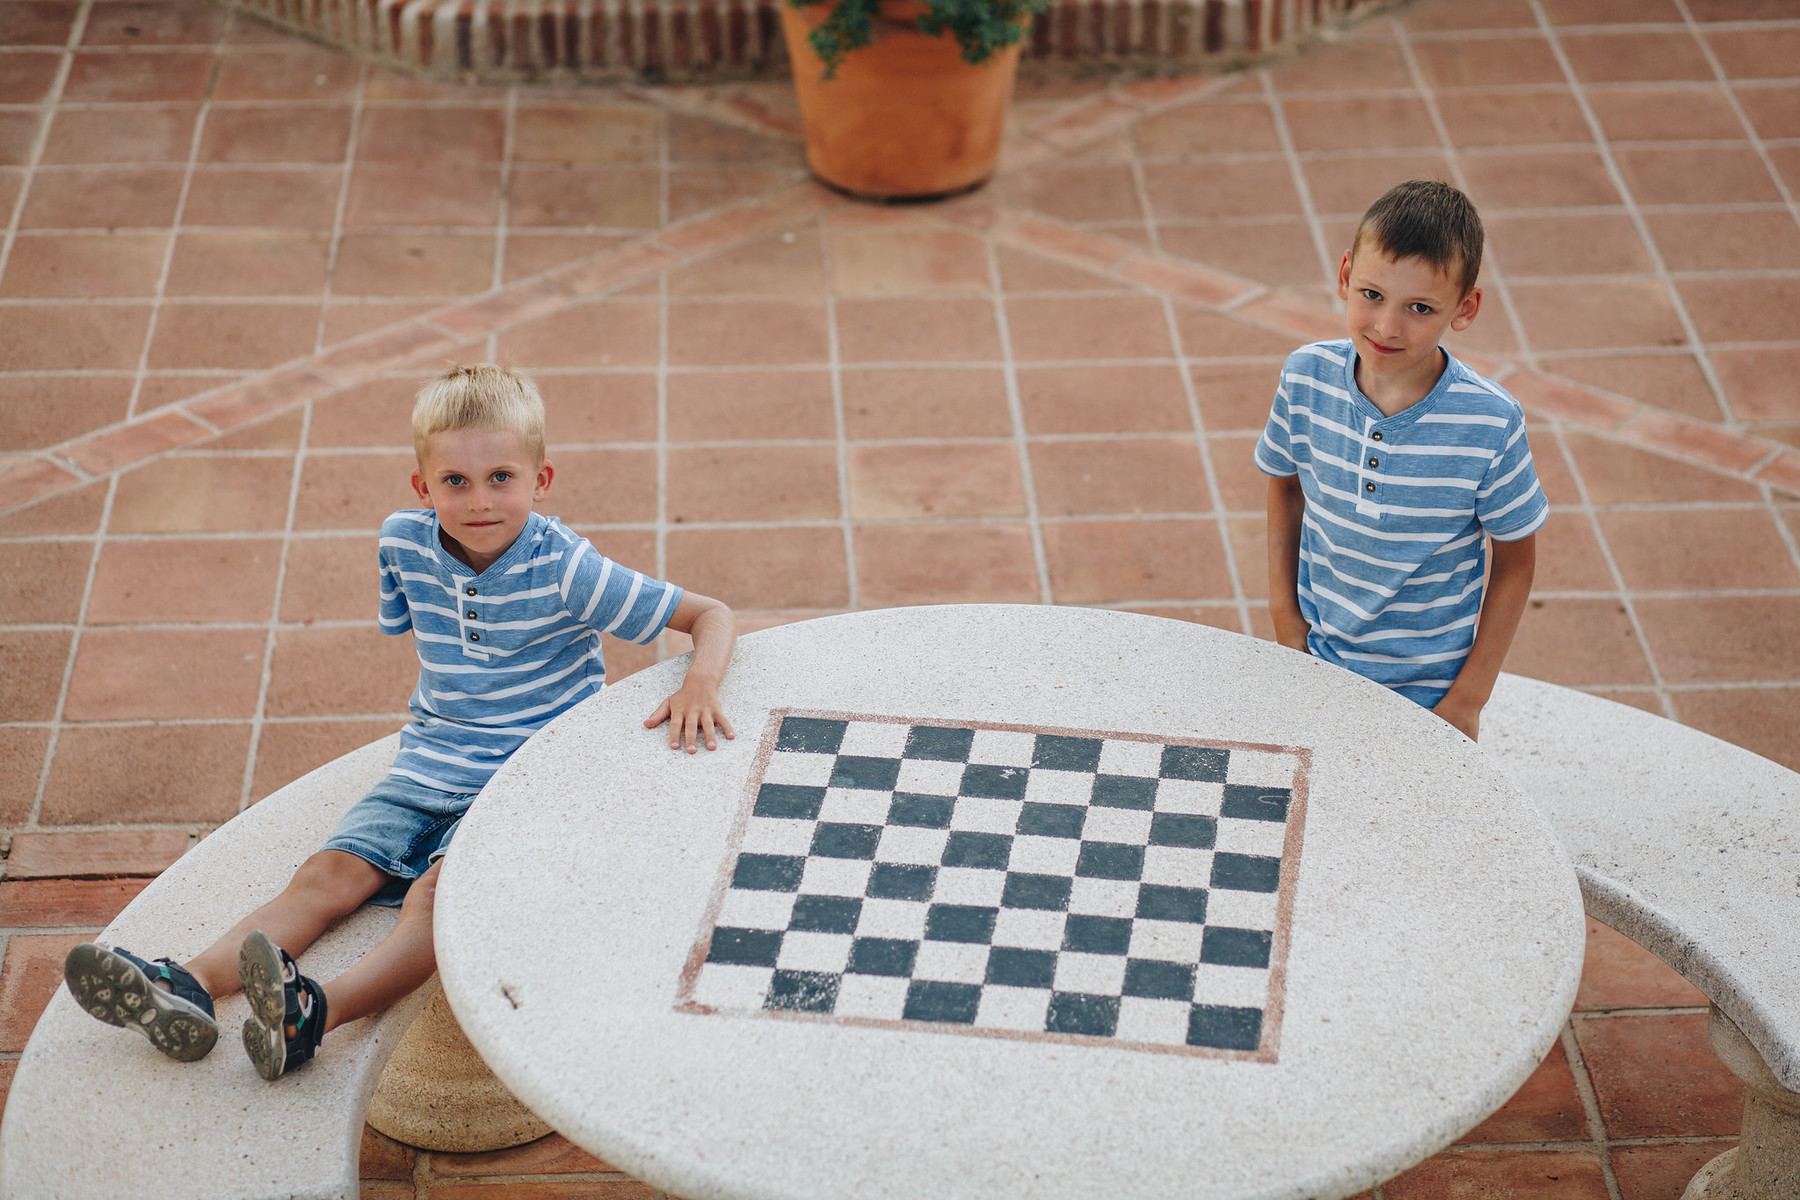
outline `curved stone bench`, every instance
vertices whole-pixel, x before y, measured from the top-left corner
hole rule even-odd
[[[1800,1195],[1800,934],[1800,774],[1726,742],[1634,708],[1538,681],[1502,674],[1483,719],[1482,744],[1550,816],[1574,861],[1588,913],[1655,953],[1703,992],[1713,1004],[1712,1041],[1721,1058],[1748,1088],[1740,1146],[1704,1168],[1687,1191],[1687,1200],[1789,1200]]]
[[[381,1014],[339,1028],[313,1064],[272,1084],[259,1078],[237,1041],[248,1008],[236,994],[219,1002],[220,1041],[212,1054],[194,1065],[170,1062],[140,1038],[91,1019],[60,986],[22,1053],[0,1129],[0,1195],[13,1200],[105,1200],[154,1191],[206,1200],[351,1199],[359,1194],[358,1165],[364,1115],[381,1084],[374,1118],[383,1132],[436,1149],[495,1149],[549,1132],[479,1067],[454,1023],[434,982]],[[148,886],[97,939],[148,954],[187,958],[207,946],[246,913],[273,897],[332,831],[344,811],[388,771],[399,739],[392,735],[335,760],[269,796],[207,837]],[[348,967],[391,928],[398,910],[365,906],[330,929],[299,959],[304,970],[329,979]],[[422,1010],[437,1015],[407,1033]],[[397,1046],[402,1050],[387,1078],[382,1074]]]

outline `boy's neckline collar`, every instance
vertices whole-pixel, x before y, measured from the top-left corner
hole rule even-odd
[[[485,569],[479,572],[452,553],[444,544],[441,523],[435,510],[427,510],[430,514],[430,542],[437,559],[453,574],[479,579],[499,569],[510,566],[515,558],[525,551],[541,532],[547,519],[535,511],[530,513],[524,526],[507,549]]]
[[[1401,427],[1411,423],[1434,409],[1461,369],[1461,365],[1454,355],[1440,345],[1438,349],[1444,356],[1444,364],[1433,387],[1424,397],[1397,413],[1387,415],[1365,394],[1356,378],[1356,370],[1360,357],[1351,339],[1344,339],[1348,351],[1344,366],[1346,388],[1364,417],[1373,419],[1373,425],[1389,429]]]

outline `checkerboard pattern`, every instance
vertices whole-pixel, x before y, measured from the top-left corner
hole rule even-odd
[[[682,1005],[705,1011],[805,1013],[866,1022],[910,1022],[998,1035],[1065,1035],[1145,1048],[1181,1048],[1267,1057],[1283,945],[1279,916],[1294,876],[1305,762],[1303,752],[1067,731],[782,713],[718,902],[682,991]]]

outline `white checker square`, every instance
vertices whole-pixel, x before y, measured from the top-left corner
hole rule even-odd
[[[986,729],[978,729],[974,732],[969,763],[1027,768],[1031,765],[1036,739],[1036,734]]]
[[[1209,886],[1212,860],[1212,850],[1152,845],[1146,847],[1142,882],[1174,886],[1203,888]]]
[[[807,786],[827,786],[835,761],[836,755],[792,752],[777,752],[772,754],[760,782]]]
[[[1286,823],[1221,817],[1218,822],[1215,846],[1216,851],[1272,857],[1280,857],[1284,846],[1287,828]]]
[[[869,789],[849,789],[833,788],[826,791],[818,819],[824,821],[880,825],[886,821],[892,798],[889,792]]]
[[[1099,774],[1155,778],[1159,775],[1163,747],[1162,743],[1120,739],[1106,739],[1103,743],[1099,761]]]
[[[1128,881],[1078,877],[1073,880],[1068,911],[1073,914],[1124,917],[1135,916],[1140,884],[1134,881]]]
[[[989,950],[987,945],[926,940],[921,942],[914,963],[912,978],[926,980],[974,984],[984,981]]]
[[[837,752],[841,755],[901,759],[911,726],[905,722],[851,720]]]
[[[938,872],[932,899],[939,903],[993,907],[998,905],[1004,890],[1006,873],[1000,870],[964,867],[941,867]]]
[[[1236,928],[1272,930],[1276,927],[1279,893],[1246,892],[1230,889],[1213,889],[1208,892],[1207,919],[1209,924]]]
[[[1025,799],[1032,802],[1077,805],[1087,805],[1091,799],[1094,777],[1092,773],[1043,770],[1033,770],[1028,778]]]
[[[914,759],[907,759],[902,762],[895,787],[896,791],[931,795],[956,796],[964,770],[964,763]]]
[[[806,855],[810,849],[815,823],[809,820],[758,817],[752,816],[747,824],[741,849],[748,853],[787,855]]]
[[[868,898],[863,901],[855,934],[860,937],[917,940],[923,936],[929,906],[927,902],[877,898]]]
[[[1223,966],[1205,963],[1197,965],[1194,1003],[1240,1007],[1265,1007],[1269,1000],[1269,973],[1267,969],[1258,968]]]
[[[1051,910],[1018,909],[1002,907],[997,914],[992,941],[994,946],[1057,951],[1062,945],[1067,914]]]
[[[833,1011],[836,1016],[883,1020],[899,1020],[903,1016],[909,980],[897,977],[846,974],[840,982],[837,1000]]]
[[[1023,801],[975,797],[960,797],[956,801],[951,820],[951,829],[1008,834],[1015,832]]]
[[[883,829],[876,853],[876,861],[935,866],[940,863],[949,834],[948,830],[890,825]]]
[[[1215,816],[1220,812],[1223,801],[1223,785],[1219,783],[1186,780],[1164,779],[1159,784],[1154,803],[1155,811]]]
[[[1227,783],[1266,787],[1293,788],[1299,769],[1299,757],[1290,753],[1235,749],[1230,752],[1227,773]]]
[[[760,1009],[772,979],[774,968],[708,962],[698,974],[692,998],[700,1004],[723,1009]]]
[[[864,895],[873,864],[866,860],[819,858],[808,858],[805,865],[800,890],[804,894],[860,897]]]
[[[785,930],[791,919],[795,895],[790,893],[729,888],[725,891],[716,923],[719,927]]]
[[[983,988],[976,1017],[976,1024],[983,1027],[1030,1032],[1044,1031],[1051,992],[1045,989],[990,985]]]
[[[1122,956],[1063,952],[1058,956],[1054,980],[1054,989],[1059,992],[1073,992],[1097,995],[1119,996],[1122,992],[1127,959]]]
[[[1129,951],[1130,957],[1188,964],[1198,963],[1205,926],[1196,923],[1145,919],[1133,921]]]
[[[1139,845],[1144,845],[1148,839],[1153,813],[1145,810],[1099,807],[1089,808],[1082,835],[1084,840]]]
[[[1126,996],[1121,999],[1117,1026],[1114,1036],[1121,1041],[1153,1043],[1167,1045],[1186,1045],[1190,1008],[1185,1001]]]
[[[1016,872],[1068,876],[1073,874],[1081,845],[1077,839],[1018,835],[1014,839],[1009,860],[1009,869]]]
[[[852,940],[851,935],[803,931],[788,931],[783,936],[777,962],[778,969],[838,973],[847,966]]]

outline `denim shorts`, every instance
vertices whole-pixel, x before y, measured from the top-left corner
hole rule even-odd
[[[393,877],[367,902],[387,906],[400,906],[411,883],[446,853],[458,823],[477,793],[449,793],[429,788],[397,775],[389,775],[351,807],[322,849],[339,850],[358,856]]]

